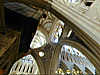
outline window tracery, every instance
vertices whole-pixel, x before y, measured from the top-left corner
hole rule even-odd
[[[61,58],[61,62],[62,60],[68,67],[68,62],[70,65],[70,63],[74,65],[74,64],[78,66],[80,69],[80,70],[85,71],[85,68],[87,68],[95,75],[95,68],[93,64],[79,51],[75,48],[71,46],[65,44],[65,45],[62,46],[61,51],[61,55],[65,57],[64,60],[62,56]],[[64,51],[65,53],[66,54],[63,53]]]
[[[32,55],[26,55],[28,56],[24,56],[24,57],[20,59],[16,62],[15,63],[12,67],[10,71],[9,75],[14,74],[40,74],[38,66],[35,60]]]
[[[58,43],[60,37],[62,33],[64,27],[64,23],[62,21],[58,21],[55,25],[53,32],[52,30],[51,38],[51,42],[56,43]]]
[[[38,48],[46,44],[46,39],[45,35],[38,30],[37,31],[33,39],[32,40],[31,45],[30,43],[30,48],[35,49],[33,48]]]

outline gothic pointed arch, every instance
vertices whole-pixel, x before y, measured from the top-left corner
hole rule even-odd
[[[33,50],[33,51],[30,52],[30,53],[16,61],[12,66],[10,70],[9,74],[45,74],[44,67],[40,57],[39,57],[38,53]]]
[[[83,55],[85,55],[86,58],[86,60],[89,60],[89,62],[84,62],[84,61],[77,62],[78,60],[73,61],[73,59],[71,60],[69,59],[70,62],[75,62],[79,64],[88,64],[89,65],[89,67],[87,66],[89,68],[90,66],[91,70],[93,70],[93,73],[95,73],[95,67],[96,67],[96,70],[97,68],[93,59],[91,59],[92,56],[91,55],[87,55],[87,53],[89,54],[86,48],[79,44],[80,43],[74,42],[74,41],[70,41],[70,40],[62,40],[62,41],[61,40],[55,51],[56,53],[54,54],[54,57],[53,57],[51,62],[52,62],[52,64],[51,67],[55,67],[53,66],[54,64],[57,65],[57,62],[59,60],[59,55],[61,53],[61,49],[63,45],[68,45],[73,47],[79,50],[80,52],[82,52]],[[83,69],[80,67],[80,69]],[[84,68],[84,71],[85,71],[85,68]],[[78,66],[79,67],[79,65]],[[80,54],[80,53],[79,53]],[[80,57],[80,56],[79,56]],[[81,56],[82,57],[82,56]],[[94,67],[95,66],[95,67]],[[55,70],[54,70],[55,71]],[[85,72],[84,73],[85,73]]]
[[[12,67],[9,74],[40,74],[40,72],[36,61],[32,55],[28,55],[23,57],[22,58],[15,62],[15,63]]]
[[[33,38],[31,42],[30,47],[32,49],[38,48],[45,45],[47,43],[46,38],[46,36],[39,30],[37,30],[34,37]]]

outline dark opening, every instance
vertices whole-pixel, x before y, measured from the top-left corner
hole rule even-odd
[[[91,6],[93,2],[85,2],[86,7],[87,6]]]

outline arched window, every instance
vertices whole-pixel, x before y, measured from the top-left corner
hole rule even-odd
[[[12,67],[10,71],[9,75],[18,74],[40,74],[38,66],[35,59],[34,59],[32,55],[26,55],[28,56],[24,56],[24,57],[20,59],[16,62],[15,63]]]
[[[64,25],[64,23],[63,22],[59,20],[56,24],[53,31],[51,35],[51,42],[56,43],[58,43],[59,39],[60,35],[61,36]]]
[[[30,43],[30,48],[35,49],[33,48],[38,48],[44,45],[45,43],[46,45],[46,38],[44,34],[38,30],[37,31],[33,39],[32,40],[31,45]]]
[[[95,73],[95,68],[91,62],[85,57],[87,56],[85,56],[77,49],[73,47],[66,44],[64,44],[63,46],[62,44],[61,52],[60,56],[62,53],[62,51],[65,51],[65,58],[64,59],[65,59],[67,60],[63,60],[63,58],[62,58],[61,62],[62,60],[65,64],[67,64],[65,65],[71,67],[71,65],[69,66],[69,64],[73,64],[74,66],[74,64],[77,65],[83,72],[83,68],[87,67],[88,69],[94,73]],[[67,53],[67,58],[66,56]],[[86,66],[86,64],[87,64],[87,65]]]

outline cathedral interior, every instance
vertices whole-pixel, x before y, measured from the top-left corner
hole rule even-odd
[[[23,75],[73,75],[99,75],[100,73],[100,21],[100,0],[0,0],[0,75],[18,75],[16,74]]]

